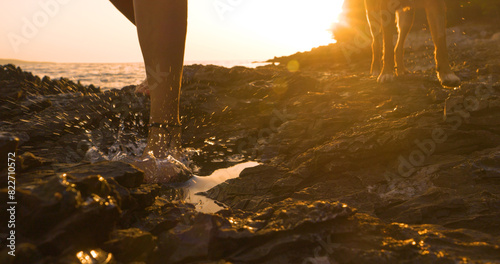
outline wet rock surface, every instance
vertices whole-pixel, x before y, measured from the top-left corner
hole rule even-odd
[[[456,73],[463,79],[462,87],[447,90],[440,86],[429,63],[433,52],[424,45],[411,50],[410,74],[390,84],[379,85],[368,74],[369,54],[355,55],[364,58],[347,65],[340,59],[327,63],[321,61],[323,49],[304,54],[306,62],[295,56],[302,67],[298,72],[290,72],[283,66],[268,66],[255,69],[193,65],[185,68],[181,105],[184,145],[199,149],[190,166],[203,176],[216,169],[247,160],[259,160],[262,165],[244,170],[239,177],[214,187],[204,194],[228,207],[214,214],[197,213],[194,206],[180,201],[177,186],[144,184],[142,171],[124,162],[110,161],[125,155],[140,155],[147,135],[149,98],[133,93],[133,86],[107,91],[74,83],[66,79],[54,80],[34,76],[10,65],[0,67],[0,153],[16,150],[16,258],[9,255],[7,225],[0,225],[2,263],[86,263],[88,259],[101,263],[500,263],[500,84],[498,38],[482,38],[469,29],[467,41],[451,35],[456,44],[450,53]],[[8,182],[1,180],[0,210],[7,213]],[[7,171],[2,163],[1,179],[7,179]],[[472,49],[483,55],[471,54]]]

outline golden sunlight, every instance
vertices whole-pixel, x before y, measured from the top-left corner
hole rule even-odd
[[[247,20],[241,23],[245,27],[259,30],[258,34],[267,39],[273,40],[273,43],[291,48],[297,51],[307,51],[315,47],[337,42],[332,37],[332,26],[339,18],[344,0],[315,0],[313,1],[289,1],[285,4],[281,1],[270,1],[266,4],[264,12],[272,12],[272,15],[267,15],[268,19],[261,17],[257,17],[251,21]]]

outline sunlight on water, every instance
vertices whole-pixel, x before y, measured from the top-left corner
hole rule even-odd
[[[204,192],[230,179],[237,178],[244,169],[257,166],[260,164],[256,162],[246,162],[228,168],[216,170],[209,176],[195,176],[188,181],[183,187],[185,190],[185,201],[193,204],[196,206],[196,210],[205,213],[214,213],[224,208],[211,199],[197,193]]]
[[[84,85],[88,85],[92,84],[97,87],[101,87],[102,90],[107,90],[115,88],[120,89],[126,86],[140,84],[146,77],[143,63],[34,63],[26,62],[28,63],[17,63],[16,66],[20,66],[23,70],[31,72],[35,75],[44,76],[48,76],[54,79],[64,77],[76,82],[79,81]],[[221,60],[219,61],[185,61],[186,65],[198,64],[207,65],[211,64],[230,68],[236,66],[242,66],[252,68],[264,65],[268,63],[256,63],[252,60]]]

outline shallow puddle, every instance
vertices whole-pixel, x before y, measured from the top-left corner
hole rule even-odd
[[[208,176],[194,176],[182,187],[184,190],[184,201],[195,205],[197,211],[207,213],[214,213],[224,208],[220,203],[216,203],[214,200],[198,194],[209,190],[217,185],[222,183],[230,179],[237,178],[244,169],[257,166],[259,162],[246,162],[231,167],[217,170]]]

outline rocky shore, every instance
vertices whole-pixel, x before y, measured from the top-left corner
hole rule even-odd
[[[126,163],[111,160],[122,155],[140,154],[147,131],[149,98],[133,93],[134,86],[103,92],[97,87],[80,85],[63,78],[55,80],[34,76],[10,64],[0,67],[0,151],[1,155],[0,208],[4,219],[12,219],[9,209],[14,205],[14,229],[3,222],[0,228],[2,263],[500,263],[500,60],[500,34],[491,28],[481,29],[465,28],[466,36],[452,35],[451,59],[463,85],[454,89],[443,89],[433,74],[431,44],[416,37],[408,52],[408,66],[414,73],[391,84],[380,85],[368,75],[369,55],[363,48],[349,58],[335,45],[277,60],[281,65],[250,68],[193,65],[185,68],[181,105],[184,145],[198,150],[189,165],[197,175],[208,175],[215,169],[250,160],[259,161],[262,165],[244,170],[239,176],[208,191],[204,194],[228,207],[214,214],[198,213],[191,204],[183,203],[177,185],[144,184],[142,171]],[[8,179],[10,167],[15,167],[15,196],[10,198]],[[6,163],[9,151],[16,153],[15,165]]]

